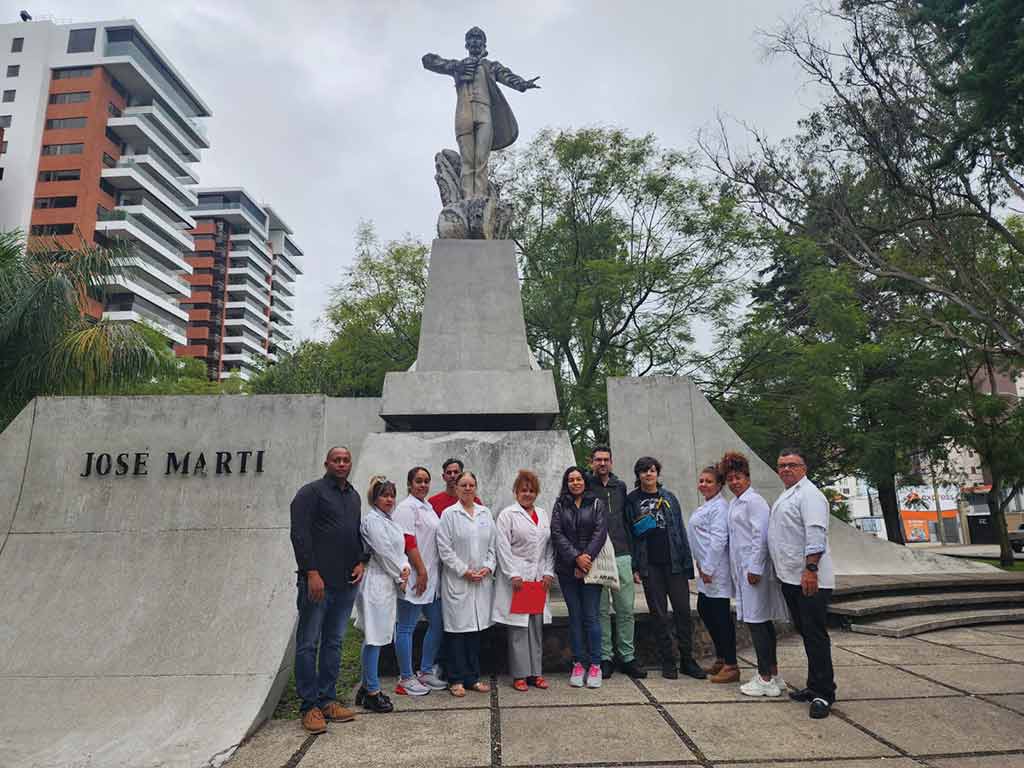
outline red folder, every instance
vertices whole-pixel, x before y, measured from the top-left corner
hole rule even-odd
[[[543,613],[547,596],[547,592],[542,581],[524,581],[521,590],[513,593],[510,612],[514,614],[538,614]]]

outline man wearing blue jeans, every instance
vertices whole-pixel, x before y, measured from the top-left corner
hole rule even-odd
[[[297,694],[301,698],[302,726],[311,733],[325,733],[327,721],[344,722],[354,719],[354,713],[336,702],[336,685],[340,669],[341,647],[369,553],[365,551],[360,534],[361,504],[359,495],[347,480],[352,466],[351,452],[346,447],[331,447],[324,462],[325,476],[300,488],[291,504],[291,537],[297,565],[297,607],[299,615],[297,628],[295,673]]]

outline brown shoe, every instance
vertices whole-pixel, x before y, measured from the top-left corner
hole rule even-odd
[[[715,683],[733,683],[740,681],[740,673],[737,666],[729,666],[723,665],[719,671],[709,677],[710,682]]]
[[[313,734],[319,734],[327,732],[327,725],[323,713],[320,708],[314,707],[303,714],[302,719],[302,725],[305,730]]]
[[[710,677],[719,673],[724,666],[724,662],[721,660],[716,660],[711,666],[705,669],[705,671]]]
[[[332,701],[322,708],[322,713],[325,719],[330,722],[348,722],[355,719],[355,713],[351,710],[341,705],[337,701]]]

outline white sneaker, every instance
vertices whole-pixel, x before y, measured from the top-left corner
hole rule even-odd
[[[440,679],[434,671],[426,672],[420,671],[417,676],[419,682],[432,690],[443,690],[447,688],[447,683],[443,680]]]
[[[430,693],[431,689],[426,686],[415,677],[410,677],[406,678],[400,678],[394,692],[400,695],[422,696]]]
[[[755,673],[751,680],[740,686],[740,691],[745,695],[755,697],[765,696],[766,697],[776,697],[781,696],[782,692],[773,680],[764,681],[759,674]]]
[[[772,681],[777,687],[781,693],[786,691],[787,687],[786,681],[784,679],[781,674],[776,674],[778,675],[773,676]]]
[[[587,676],[586,685],[589,688],[600,688],[602,684],[602,672],[599,665],[590,665]]]
[[[575,687],[583,687],[584,683],[584,670],[583,665],[577,662],[573,666],[569,681],[570,686]]]

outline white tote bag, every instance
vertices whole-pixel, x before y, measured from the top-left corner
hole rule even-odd
[[[613,545],[609,535],[598,556],[592,563],[590,571],[584,577],[584,584],[597,584],[618,591],[620,587],[617,564]]]

